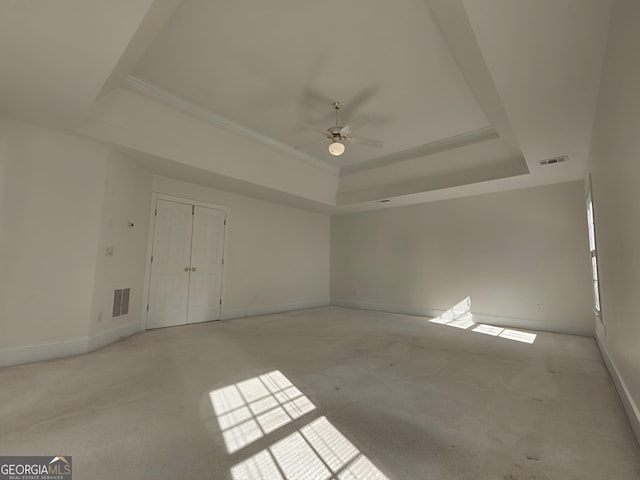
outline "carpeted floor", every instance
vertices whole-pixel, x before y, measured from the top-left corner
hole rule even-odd
[[[0,455],[72,455],[74,479],[218,479],[301,478],[380,479],[621,480],[640,479],[640,451],[593,339],[539,332],[533,344],[526,343],[516,334],[503,337],[437,324],[423,318],[331,307],[146,332],[87,355],[0,370]]]

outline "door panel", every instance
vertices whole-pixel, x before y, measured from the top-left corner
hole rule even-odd
[[[189,280],[189,271],[184,271],[190,264],[191,241],[192,235],[192,205],[162,200],[157,200],[153,243],[149,298],[149,310],[147,316],[147,329],[178,325],[183,325],[187,323],[187,315]]]
[[[191,257],[191,266],[188,308],[188,324],[220,319],[220,306],[222,279],[222,260],[223,256],[225,211],[195,206],[193,218],[193,229]]]

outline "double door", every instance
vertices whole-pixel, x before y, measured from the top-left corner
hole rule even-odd
[[[188,324],[220,319],[224,241],[224,235],[226,212],[222,210],[157,198],[156,204],[147,313],[147,329]]]

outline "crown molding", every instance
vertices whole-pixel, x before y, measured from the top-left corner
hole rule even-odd
[[[449,137],[412,148],[375,158],[367,161],[352,165],[341,167],[340,174],[349,174],[395,164],[404,161],[424,157],[433,154],[497,138],[500,137],[493,127],[489,126],[480,129]]]
[[[295,149],[286,144],[248,128],[174,94],[134,75],[129,75],[125,80],[123,86],[135,91],[145,94],[163,102],[175,108],[189,113],[210,123],[214,124],[237,134],[295,158],[313,166],[338,175],[340,171],[339,167],[318,159],[310,155]]]

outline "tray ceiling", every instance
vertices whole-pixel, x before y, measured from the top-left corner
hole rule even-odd
[[[156,173],[322,212],[346,212],[429,201],[584,178],[609,24],[611,0],[328,0],[321,2],[238,0],[59,0],[34,8],[31,2],[11,0],[0,3],[0,64],[0,114],[114,145]],[[299,126],[306,121],[322,129],[335,125],[331,103],[341,100],[340,125],[363,116],[368,122],[353,133],[385,142],[379,149],[349,143],[342,157],[331,157],[320,133]],[[569,161],[541,168],[541,159],[566,155]]]
[[[340,166],[357,164],[490,126],[450,53],[424,1],[408,0],[397,2],[363,0],[312,2],[242,0],[236,1],[185,0],[134,69],[134,76],[261,134],[303,151],[319,159]],[[356,131],[356,135],[383,140],[385,145],[380,149],[359,145],[347,145],[347,151],[342,157],[331,157],[320,134],[300,127],[299,122],[310,122],[324,129],[335,124],[331,102],[341,100],[340,125],[362,116],[370,122]]]

